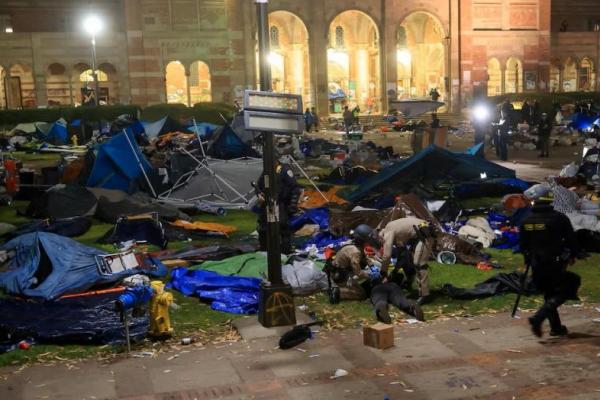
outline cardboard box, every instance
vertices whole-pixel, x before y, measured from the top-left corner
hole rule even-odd
[[[371,326],[367,326],[363,327],[363,339],[364,345],[372,347],[379,349],[385,349],[394,346],[394,335],[393,326],[381,323],[376,324]]]

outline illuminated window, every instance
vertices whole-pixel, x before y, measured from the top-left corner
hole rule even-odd
[[[345,46],[344,32],[344,28],[341,26],[337,26],[335,29],[335,43],[336,47],[340,48]]]
[[[279,35],[279,31],[278,27],[274,26],[271,26],[270,31],[270,43],[271,47],[278,48],[280,45]]]
[[[80,81],[83,82],[93,82],[94,80],[93,76],[92,71],[93,70],[89,69],[80,74]],[[99,82],[104,82],[108,81],[108,77],[107,74],[100,70],[96,70]]]

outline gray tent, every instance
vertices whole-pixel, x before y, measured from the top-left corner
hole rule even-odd
[[[174,204],[189,205],[199,202],[206,203],[225,208],[246,208],[254,195],[253,181],[257,181],[262,172],[262,159],[248,158],[229,160],[220,160],[207,158],[201,161],[197,159],[198,165],[194,170],[182,175],[170,190],[160,195],[160,201]]]

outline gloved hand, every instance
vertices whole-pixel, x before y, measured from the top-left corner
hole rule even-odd
[[[370,280],[375,280],[380,278],[381,276],[381,269],[376,266],[370,266],[366,269],[368,269],[368,275]]]

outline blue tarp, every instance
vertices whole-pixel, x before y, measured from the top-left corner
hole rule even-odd
[[[589,129],[593,128],[594,124],[597,119],[597,116],[593,116],[587,115],[583,113],[576,113],[571,118],[571,122],[570,126],[576,129],[580,130]]]
[[[68,143],[68,136],[67,123],[63,119],[59,119],[50,126],[47,131],[43,130],[36,124],[36,137],[41,140],[48,143],[55,145],[64,145]]]
[[[331,245],[333,248],[337,248],[341,246],[345,242],[349,240],[349,238],[344,236],[342,237],[336,237],[329,233],[321,232],[306,241],[303,245],[303,249],[314,245],[320,250]]]
[[[171,280],[167,287],[177,290],[187,296],[196,296],[211,303],[211,308],[215,310],[238,314],[252,314],[258,311],[259,292],[261,280],[256,278],[229,276],[225,276],[214,272],[202,270],[189,270],[186,268],[174,268],[171,273]]]
[[[329,92],[328,95],[329,100],[335,100],[344,99],[346,96],[345,92],[341,89],[337,89],[335,92]]]
[[[137,145],[132,133],[129,132],[126,137],[124,133],[116,135],[109,141],[100,145],[92,171],[87,182],[87,187],[98,187],[108,189],[122,190],[129,193],[135,190],[135,181],[144,175],[133,152],[137,153],[143,167],[147,172],[151,170],[151,167]],[[130,138],[128,143],[127,136]]]
[[[8,264],[8,271],[0,273],[0,287],[11,294],[50,300],[55,299],[65,294],[78,293],[85,291],[96,285],[114,283],[128,276],[141,272],[136,270],[109,275],[104,275],[100,273],[95,256],[104,255],[108,253],[84,245],[66,237],[44,232],[37,232],[20,236],[3,245],[0,250],[16,250],[16,255]]]
[[[301,228],[306,224],[312,224],[319,225],[321,230],[329,230],[329,209],[326,207],[320,207],[306,210],[299,215],[291,218],[289,222],[292,230],[295,231]]]
[[[200,122],[195,124],[197,125],[192,125],[187,128],[190,132],[194,132],[204,139],[210,139],[212,135],[217,129],[222,126],[209,123]]]
[[[125,338],[123,326],[120,316],[115,310],[115,302],[121,293],[107,293],[105,294],[42,302],[11,299],[0,300],[0,308],[2,312],[2,322],[0,322],[0,339],[4,338],[9,339],[9,343],[17,343],[21,340],[32,339],[35,343],[50,344],[125,344]],[[129,331],[133,342],[140,341],[146,337],[149,326],[148,314],[140,317],[129,317]]]
[[[357,189],[347,196],[348,200],[355,202],[372,193],[396,191],[400,185],[409,186],[418,183],[428,183],[432,184],[451,181],[458,182],[481,182],[481,174],[486,173],[486,181],[515,178],[515,171],[478,157],[467,154],[456,153],[432,145],[417,154],[382,170],[376,175],[365,182]]]

